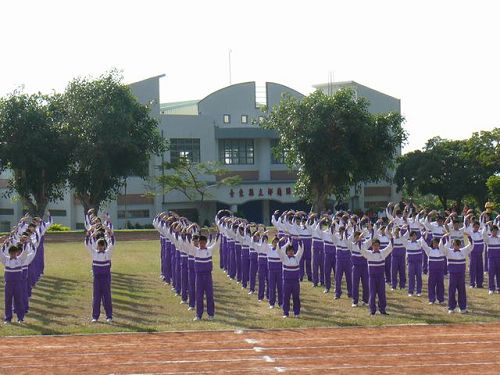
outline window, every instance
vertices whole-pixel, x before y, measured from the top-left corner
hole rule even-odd
[[[170,154],[171,162],[177,162],[181,158],[185,158],[194,163],[200,163],[200,139],[192,138],[179,138],[177,139],[170,139]]]
[[[141,218],[149,218],[150,214],[148,209],[144,209],[146,210],[126,210],[128,211],[122,210],[118,210],[118,218],[120,219]]]
[[[247,124],[248,122],[248,115],[241,115],[241,123],[243,124]]]
[[[275,149],[278,145],[279,144],[279,140],[277,139],[272,139],[271,142],[271,164],[285,164],[285,156],[284,152],[283,152],[278,155],[276,154]]]
[[[49,209],[51,216],[56,217],[63,217],[67,216],[67,214],[66,210],[54,209]]]
[[[0,209],[0,215],[14,215],[14,209]]]
[[[231,122],[231,116],[228,114],[224,114],[223,116],[223,120],[224,124],[230,124]]]
[[[219,161],[226,165],[251,164],[254,164],[254,144],[253,139],[219,139]]]

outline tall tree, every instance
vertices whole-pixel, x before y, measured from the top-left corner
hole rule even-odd
[[[76,142],[73,152],[74,163],[69,176],[69,183],[86,210],[93,208],[98,210],[101,204],[115,197],[126,178],[132,175],[142,177],[147,176],[150,156],[162,152],[166,147],[159,132],[156,119],[152,118],[148,107],[139,103],[126,85],[122,84],[122,78],[117,72],[113,71],[96,79],[78,78],[70,82],[64,93],[65,119],[67,126]]]
[[[490,176],[487,181],[486,184],[487,186],[490,199],[495,203],[497,209],[500,210],[500,176]]]
[[[0,169],[10,169],[12,173],[8,195],[17,194],[24,205],[32,215],[42,216],[49,202],[62,199],[70,164],[71,141],[61,122],[61,99],[59,95],[43,95],[39,93],[30,95],[16,91],[0,99]]]
[[[283,97],[279,104],[273,108],[263,126],[276,131],[281,139],[275,151],[284,154],[286,164],[299,172],[295,191],[303,198],[313,204],[313,209],[317,212],[325,209],[327,198],[334,194],[339,201],[345,197],[350,187],[364,181],[376,181],[386,178],[401,145],[406,139],[406,133],[402,127],[404,119],[400,114],[392,113],[373,115],[368,110],[369,102],[363,98],[356,98],[353,91],[349,89],[338,90],[333,97],[317,91],[306,97],[299,99],[289,96]]]

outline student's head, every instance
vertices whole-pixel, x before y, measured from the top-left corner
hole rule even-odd
[[[435,249],[439,247],[439,244],[440,240],[436,238],[433,238],[431,242],[432,249],[433,248]]]
[[[380,227],[380,232],[383,234],[385,234],[386,226],[384,225]]]
[[[192,236],[192,242],[195,247],[198,247],[199,245],[199,235],[196,235],[196,234]]]
[[[372,248],[374,252],[376,252],[380,251],[380,241],[378,239],[374,239],[376,240],[373,240],[372,244]]]
[[[17,257],[18,254],[20,249],[19,248],[18,246],[12,245],[11,245],[8,250],[8,252],[11,258],[13,258]]]
[[[272,247],[275,248],[276,248],[279,242],[279,238],[278,237],[274,237],[272,241]]]
[[[454,250],[459,250],[461,245],[461,241],[458,239],[454,239],[452,243]]]
[[[355,231],[354,234],[354,240],[357,241],[358,241],[361,234],[361,232],[359,231]]]
[[[286,248],[286,253],[288,257],[291,257],[295,255],[293,254],[295,254],[293,245],[288,245]]]
[[[402,215],[402,211],[399,209],[395,211],[396,216],[401,217]]]
[[[474,231],[478,231],[480,227],[480,223],[478,221],[474,221],[473,225],[473,229]]]
[[[345,227],[344,226],[340,226],[339,229],[339,233],[342,234],[345,232]]]
[[[440,216],[437,217],[437,221],[438,225],[443,225],[444,221],[444,217],[440,215]]]
[[[100,238],[97,242],[97,248],[98,252],[104,252],[107,246],[107,243],[105,239],[104,238]]]
[[[416,231],[411,231],[409,235],[411,240],[414,241],[417,239],[417,235]]]
[[[268,236],[264,234],[261,238],[263,243],[268,243]]]
[[[491,229],[491,231],[492,235],[497,236],[498,234],[498,227],[497,225],[493,225]]]
[[[207,237],[204,235],[200,235],[199,238],[199,247],[202,248],[206,248],[207,242]]]
[[[34,233],[36,229],[36,225],[34,223],[30,223],[28,226],[27,232],[28,231],[30,233]]]
[[[453,221],[453,226],[454,230],[458,230],[460,225],[460,224],[459,220],[455,219]]]
[[[394,230],[395,235],[399,237],[400,233],[400,227],[395,227]]]

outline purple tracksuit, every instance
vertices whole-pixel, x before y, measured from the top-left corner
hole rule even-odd
[[[393,244],[393,251],[391,255],[391,264],[392,288],[396,290],[398,283],[398,275],[399,277],[399,288],[404,289],[406,285],[406,249],[401,238],[394,238],[392,242]]]
[[[320,285],[324,285],[325,279],[324,265],[325,265],[324,247],[323,240],[318,238],[314,237],[312,241],[313,261],[312,279],[314,286]]]
[[[278,297],[278,305],[282,306],[283,302],[283,291],[282,264],[280,256],[278,252],[275,248],[269,247],[267,254],[268,275],[269,289],[269,302],[270,306],[274,306],[276,302],[276,293]]]
[[[195,259],[193,255],[188,255],[188,293],[189,307],[195,307],[196,297],[196,282],[195,263]]]
[[[488,247],[488,248],[488,285],[490,291],[495,291],[495,277],[496,279],[496,290],[500,291],[500,237],[494,237],[491,235],[485,239]]]
[[[236,274],[236,278],[238,282],[242,282],[242,266],[241,259],[242,247],[240,242],[236,241],[235,242],[235,247],[234,245],[235,251],[235,258]]]
[[[385,277],[385,260],[392,250],[392,246],[390,245],[376,253],[367,250],[364,244],[361,253],[368,260],[369,274],[369,304],[371,315],[375,314],[376,310],[376,300],[378,296],[378,308],[381,313],[385,313],[386,311]],[[371,241],[367,242],[371,244]]]
[[[409,278],[408,293],[413,294],[415,290],[415,280],[416,282],[416,290],[417,294],[422,294],[422,257],[423,259],[421,243],[418,241],[413,242],[408,240],[406,251],[408,256],[408,274]]]
[[[181,288],[181,300],[185,302],[188,300],[188,291],[189,287],[188,278],[188,254],[182,251],[180,253],[180,266]]]
[[[358,304],[359,300],[359,287],[360,281],[362,286],[362,300],[365,304],[369,302],[369,283],[368,264],[366,259],[362,256],[360,251],[361,247],[361,243],[350,243],[351,250],[352,272],[352,298],[353,304]]]
[[[428,281],[428,295],[429,301],[434,303],[437,299],[440,303],[444,302],[444,265],[446,262],[446,257],[445,255],[446,251],[444,247],[440,249],[439,248],[431,249],[424,241],[420,242],[428,255],[428,270],[429,274]]]
[[[447,249],[448,269],[450,277],[449,279],[448,300],[448,310],[455,310],[457,305],[456,292],[458,292],[458,305],[461,310],[466,310],[467,305],[465,281],[466,257],[472,249],[472,245],[471,244],[459,250]]]
[[[166,278],[166,271],[165,273],[166,268],[166,264],[165,260],[166,254],[166,246],[165,239],[161,234],[160,236],[160,273],[161,277],[165,282]]]
[[[213,295],[212,266],[212,253],[214,245],[206,249],[195,249],[195,262],[196,284],[196,316],[201,320],[204,310],[204,296],[206,296],[207,306],[207,312],[208,316],[213,317],[215,313],[214,299]]]
[[[221,238],[219,249],[219,265],[220,269],[224,270],[225,268],[225,262],[226,244],[226,240],[224,235],[222,235]]]
[[[384,268],[385,274],[385,282],[389,284],[391,283],[391,272],[392,254],[389,254],[385,260],[385,270]],[[389,238],[387,236],[383,235],[379,236],[380,244],[380,248],[382,249],[388,246],[390,242]]]
[[[251,292],[255,292],[258,267],[258,254],[256,249],[252,246],[251,246],[249,250],[250,252],[250,258],[249,263],[250,261],[249,272],[249,276],[250,290]]]
[[[258,300],[263,300],[265,295],[269,300],[269,283],[268,272],[267,249],[267,243],[259,246],[258,259]]]
[[[307,275],[308,281],[312,281],[312,264],[311,266],[312,256],[311,249],[312,243],[312,239],[311,235],[302,235],[301,233],[300,238],[302,241],[304,248],[304,253],[301,259],[300,268],[300,279],[302,280],[305,274]]]
[[[328,241],[324,241],[324,267],[325,289],[329,291],[331,287],[331,273],[333,272],[335,277],[336,259],[336,249],[333,243]]]
[[[90,239],[86,237],[86,244],[92,256],[93,282],[93,303],[92,318],[98,320],[100,315],[100,306],[102,300],[107,319],[112,319],[111,279],[111,260],[112,250],[115,244],[114,237],[111,237],[106,250],[102,252],[99,252],[92,247],[92,243]]]
[[[15,311],[19,321],[24,321],[25,310],[23,298],[23,291],[25,287],[25,281],[23,278],[23,273],[22,269],[23,259],[19,258],[15,259],[10,259],[10,257],[3,254],[0,254],[2,258],[2,262],[5,266],[5,271],[4,275],[5,283],[5,315],[4,320],[9,323],[12,319],[12,307],[14,303]]]
[[[347,247],[347,240],[338,240],[336,247],[336,259],[335,282],[335,297],[339,298],[342,293],[342,281],[343,275],[345,275],[347,287],[347,293],[349,298],[353,297],[352,296],[352,266],[351,255],[350,251]]]
[[[228,267],[228,273],[230,278],[234,280],[236,277],[236,258],[235,243],[234,239],[230,238],[228,238],[228,258],[229,262]]]
[[[299,249],[295,255],[296,256],[288,257],[283,249],[278,249],[282,263],[283,271],[283,315],[288,317],[290,308],[290,296],[293,300],[293,310],[295,316],[299,316],[301,307],[300,296],[300,262],[304,251],[303,247],[299,247]]]
[[[246,289],[248,285],[249,278],[250,264],[250,257],[249,248],[248,244],[242,242],[241,249],[241,277],[242,287]],[[242,240],[245,241],[245,239]]]
[[[474,287],[481,288],[483,287],[484,274],[483,261],[484,239],[481,232],[470,232],[473,244],[473,248],[470,254],[470,263],[469,267],[470,277],[470,285]]]
[[[182,292],[182,276],[181,255],[181,250],[176,247],[175,263],[176,275],[176,283],[175,288],[176,294],[181,294]]]
[[[177,251],[175,245],[171,241],[170,245],[171,253],[171,265],[172,285],[172,290],[177,290],[177,268],[176,263]]]

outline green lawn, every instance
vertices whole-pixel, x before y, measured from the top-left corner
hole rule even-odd
[[[60,334],[106,332],[192,330],[317,327],[322,326],[349,326],[483,322],[500,321],[500,294],[489,296],[487,289],[467,289],[470,315],[448,314],[446,306],[428,305],[426,295],[426,280],[424,276],[424,293],[422,297],[407,297],[406,291],[387,291],[389,316],[370,316],[366,307],[353,308],[345,293],[340,300],[333,301],[333,294],[323,294],[321,288],[312,288],[310,283],[302,283],[302,315],[300,319],[281,319],[281,309],[270,310],[265,302],[258,304],[256,295],[250,296],[238,285],[228,279],[217,266],[214,270],[214,289],[216,308],[216,320],[210,321],[193,322],[194,313],[190,312],[159,278],[159,242],[155,241],[119,242],[113,257],[112,291],[113,295],[114,320],[113,324],[102,323],[90,324],[92,286],[91,259],[81,243],[46,244],[46,273],[33,291],[30,310],[24,326],[14,324],[0,327],[0,336],[15,335]],[[0,291],[3,297],[3,282]]]

